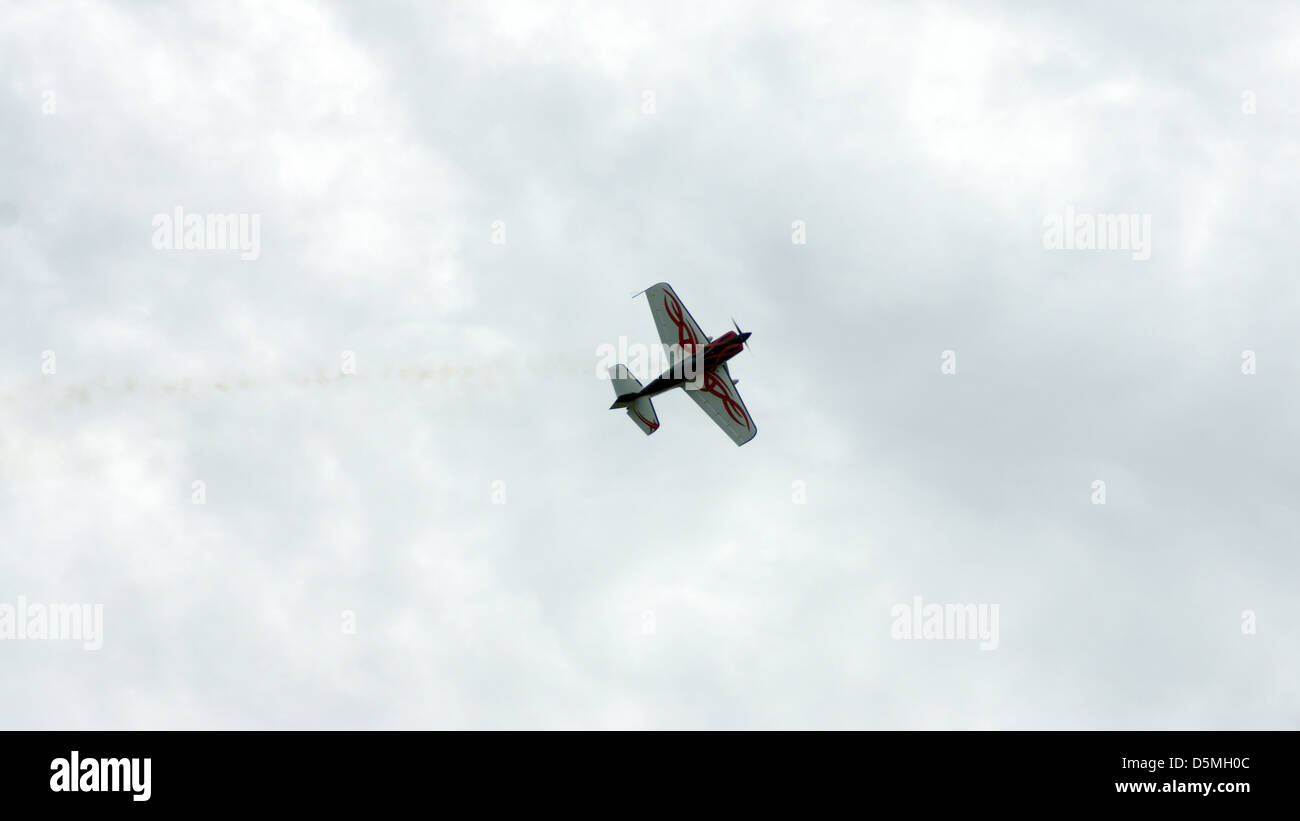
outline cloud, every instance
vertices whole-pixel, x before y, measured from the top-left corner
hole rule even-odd
[[[306,3],[160,7],[52,5],[13,11],[0,32],[0,147],[12,171],[0,193],[0,532],[0,598],[104,604],[102,651],[5,642],[4,720],[10,727],[1064,727],[1257,728],[1295,723],[1294,494],[1293,288],[1287,276],[1294,156],[1289,9],[1188,16],[1177,6],[1064,9],[709,5],[501,4],[370,8]],[[649,312],[629,294],[668,279],[709,334],[737,319],[755,338],[732,366],[761,435],[737,450],[685,396],[656,399],[662,427],[649,440],[608,409],[612,391],[592,374],[599,344],[652,341]],[[926,602],[999,604],[999,647],[890,640],[891,608],[919,594]],[[1082,212],[1151,214],[1152,256],[1043,249],[1042,219],[1070,204]],[[180,205],[186,212],[261,215],[261,255],[153,249],[151,219]],[[1242,635],[1244,610],[1258,614],[1258,633]]]

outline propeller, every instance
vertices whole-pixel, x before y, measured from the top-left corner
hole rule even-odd
[[[743,334],[736,321],[733,316],[732,318],[733,326],[735,329],[738,336]],[[748,340],[743,343],[744,348],[752,353]]]

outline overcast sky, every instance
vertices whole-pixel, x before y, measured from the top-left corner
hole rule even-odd
[[[292,3],[13,3],[0,10],[0,602],[102,603],[103,649],[71,641],[0,640],[0,728],[1296,728],[1299,724],[1300,376],[1295,202],[1300,186],[1300,10],[1282,3],[1009,4]],[[731,367],[760,434],[739,449],[680,391],[654,400],[662,427],[647,438],[619,411],[596,369],[599,345],[656,341],[642,289],[667,280],[710,335],[738,323],[754,337]],[[997,649],[969,640],[895,640],[893,608],[923,602],[999,607]],[[258,217],[258,253],[155,248],[155,219],[176,212]],[[1065,211],[1150,218],[1149,252],[1045,248],[1045,223]]]

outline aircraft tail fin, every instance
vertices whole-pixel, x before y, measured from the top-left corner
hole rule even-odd
[[[660,425],[650,397],[638,397],[642,386],[624,365],[618,364],[610,372],[612,386],[616,394],[616,400],[610,409],[626,409],[628,417],[647,435],[654,433]]]

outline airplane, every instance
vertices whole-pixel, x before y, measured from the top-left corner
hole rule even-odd
[[[652,315],[663,345],[674,346],[694,357],[695,368],[685,367],[685,360],[678,360],[662,375],[643,387],[624,364],[619,364],[610,369],[611,381],[617,398],[610,409],[626,409],[628,415],[647,436],[653,434],[660,425],[650,398],[680,386],[739,447],[755,437],[757,429],[735,386],[726,363],[741,351],[752,333],[739,330],[739,325],[716,339],[705,336],[668,283],[661,281],[646,290]]]

